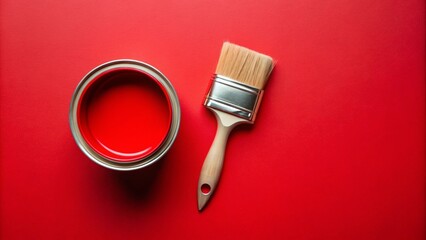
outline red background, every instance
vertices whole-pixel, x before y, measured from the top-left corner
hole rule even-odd
[[[1,168],[0,235],[1,239],[252,239],[425,239],[425,4],[423,0],[382,0],[222,1],[114,1],[110,0],[48,1],[2,0],[0,4],[0,109],[1,116],[0,145]],[[180,132],[169,154],[153,167],[136,172],[115,172],[96,165],[79,150],[72,137],[68,122],[68,110],[72,94],[80,79],[90,70],[101,63],[118,58],[130,58],[144,61],[157,67],[171,80],[179,95],[182,112]],[[254,126],[236,128],[230,139],[220,184],[213,199],[202,213],[197,212],[196,189],[200,169],[215,133],[216,123],[212,114],[201,105],[224,39],[272,56],[278,63],[268,84],[258,118]]]

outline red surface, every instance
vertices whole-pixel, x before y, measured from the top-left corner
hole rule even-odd
[[[171,121],[171,111],[167,96],[163,91],[162,87],[151,77],[145,73],[129,69],[117,69],[98,76],[83,92],[80,102],[79,100],[77,117],[80,130],[86,142],[96,151],[100,154],[110,159],[125,162],[140,159],[149,155],[155,151],[161,144],[167,135]]]
[[[215,1],[37,1],[3,0],[0,4],[0,154],[1,160],[0,239],[338,239],[425,239],[425,2],[420,0],[389,0]],[[178,138],[166,157],[152,168],[134,172],[115,172],[101,167],[89,160],[74,143],[68,125],[68,108],[75,87],[84,74],[101,63],[118,58],[131,58],[147,62],[160,70],[171,80],[179,95],[182,109],[182,120]],[[224,39],[270,55],[278,61],[267,88],[255,126],[235,129],[229,141],[222,177],[213,199],[202,214],[197,211],[196,190],[200,168],[214,136],[216,127],[214,117],[201,105],[209,80],[215,68],[221,46]]]

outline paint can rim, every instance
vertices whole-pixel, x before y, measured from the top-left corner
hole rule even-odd
[[[130,59],[117,59],[102,64],[89,71],[82,79],[77,86],[73,94],[71,101],[69,113],[69,121],[72,134],[77,144],[84,154],[97,164],[110,169],[124,171],[134,170],[146,167],[156,162],[160,159],[167,153],[174,142],[178,133],[180,124],[181,113],[179,100],[176,92],[173,86],[166,76],[153,66],[141,61]],[[152,154],[133,161],[124,162],[114,161],[103,156],[89,146],[83,137],[78,124],[77,114],[78,108],[78,103],[86,86],[90,84],[100,74],[106,71],[110,71],[114,69],[120,69],[122,68],[132,68],[138,71],[141,71],[157,81],[165,91],[165,93],[170,100],[172,116],[171,124],[165,140],[161,144]]]

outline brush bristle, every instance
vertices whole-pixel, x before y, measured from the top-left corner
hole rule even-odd
[[[238,45],[226,42],[223,45],[216,70],[216,74],[224,76],[259,89],[263,89],[274,66],[274,63],[272,58],[268,56]]]

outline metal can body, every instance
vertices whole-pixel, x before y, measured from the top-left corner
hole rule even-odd
[[[72,97],[69,113],[69,121],[72,134],[77,144],[84,154],[96,163],[105,167],[116,170],[132,170],[139,169],[152,164],[165,155],[172,145],[177,135],[179,129],[181,113],[178,97],[171,83],[160,71],[148,64],[139,61],[126,59],[116,60],[105,63],[91,70],[79,83]],[[101,152],[95,147],[90,142],[86,136],[81,122],[82,114],[79,112],[81,107],[82,101],[91,85],[98,81],[102,81],[102,76],[111,72],[123,70],[136,71],[147,76],[155,82],[162,90],[167,99],[170,110],[170,124],[161,141],[149,154],[137,156],[133,159],[123,161],[107,156]]]

